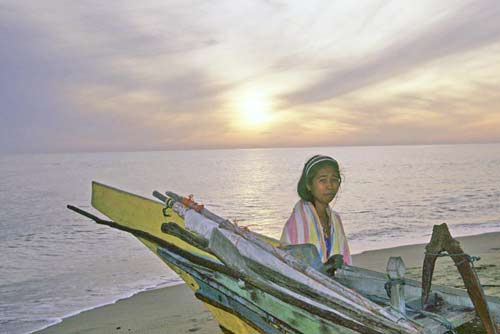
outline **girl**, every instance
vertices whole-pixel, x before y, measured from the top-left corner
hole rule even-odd
[[[300,244],[309,243],[315,245],[323,263],[326,263],[329,257],[335,254],[342,254],[344,263],[348,264],[352,262],[347,241],[339,215],[331,209],[329,204],[335,197],[340,187],[341,179],[338,162],[329,156],[315,155],[306,162],[297,186],[297,192],[301,199],[296,204],[290,217],[286,223],[282,233],[281,242],[285,244]]]

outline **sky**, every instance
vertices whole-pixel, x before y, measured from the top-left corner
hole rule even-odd
[[[389,1],[322,1],[226,0],[214,1],[124,0],[120,1],[56,0],[0,0],[0,152],[60,152],[316,146],[425,144],[500,142],[500,0]]]

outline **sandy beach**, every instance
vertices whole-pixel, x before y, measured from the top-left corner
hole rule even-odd
[[[92,334],[111,333],[118,334],[127,333],[174,334],[202,333],[207,334],[222,333],[211,315],[195,297],[190,289],[185,284],[141,293],[130,298],[121,300],[116,303],[88,311],[65,319],[61,323],[35,333],[38,334],[58,334],[85,333]],[[457,238],[460,242],[465,252],[471,255],[481,257],[480,261],[476,262],[475,266],[486,294],[500,297],[500,233],[489,233],[480,235]],[[420,278],[425,245],[412,245],[365,252],[354,256],[352,261],[357,266],[379,271],[385,271],[387,261],[390,256],[402,256],[407,268],[407,277],[416,279]],[[437,262],[433,282],[460,288],[464,286],[457,271],[450,258],[440,258]]]

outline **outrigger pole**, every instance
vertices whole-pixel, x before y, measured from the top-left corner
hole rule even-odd
[[[463,280],[468,293],[477,313],[481,320],[488,334],[500,334],[494,318],[489,309],[484,292],[476,272],[471,264],[476,258],[473,258],[464,252],[457,240],[452,238],[447,225],[443,224],[434,226],[431,240],[425,249],[426,251],[423,265],[422,278],[422,307],[425,311],[428,303],[435,263],[438,257],[446,256],[450,256],[453,260]]]

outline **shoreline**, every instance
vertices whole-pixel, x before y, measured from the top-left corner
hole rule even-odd
[[[60,318],[50,318],[55,319],[53,323],[48,324],[39,328],[22,334],[34,334],[45,330],[49,328],[57,325],[69,318],[77,317],[83,313],[89,312],[103,308],[109,306],[114,305],[119,302],[133,298],[138,295],[143,293],[156,291],[163,289],[174,288],[178,286],[185,285],[185,282],[179,278],[171,282],[160,284],[156,286],[152,287],[145,288],[137,291],[125,294],[110,302],[88,307],[80,310],[69,313]]]
[[[82,311],[74,315],[63,318],[61,322],[33,332],[31,334],[87,333],[91,334],[112,333],[136,333],[145,332],[153,334],[168,333],[195,333],[220,334],[220,330],[216,322],[200,301],[195,298],[191,289],[185,284],[180,284],[171,286],[139,292],[128,298],[120,299],[113,303]],[[475,265],[486,294],[500,297],[500,232],[491,232],[477,235],[457,237],[465,252],[471,255],[480,256],[481,260]],[[407,269],[406,277],[420,280],[425,244],[416,244],[365,251],[353,255],[353,261],[354,265],[368,269],[385,272],[387,261],[390,256],[402,256]],[[450,258],[441,258],[437,261],[433,283],[459,287],[463,286],[460,276]]]
[[[208,310],[194,296],[192,291],[185,283],[181,284],[140,292],[128,298],[120,299],[113,303],[87,310],[65,318],[57,323],[30,333],[34,334],[49,333],[59,334],[82,333],[136,333],[140,332],[155,333],[205,333],[211,334],[220,333],[218,325]],[[175,307],[164,307],[168,300],[175,301]]]

